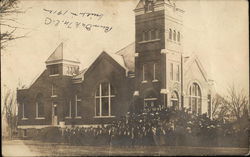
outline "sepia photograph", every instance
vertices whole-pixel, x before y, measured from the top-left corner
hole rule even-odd
[[[2,156],[149,156],[202,156],[235,155],[245,156],[250,155],[250,120],[249,89],[249,28],[248,1],[242,0],[105,0],[1,0],[0,4],[1,72],[1,112]]]

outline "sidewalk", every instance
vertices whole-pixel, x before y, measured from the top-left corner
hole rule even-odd
[[[2,155],[7,157],[8,156],[41,156],[39,152],[32,152],[28,146],[26,146],[22,140],[13,140],[9,141],[10,140],[6,141],[3,141],[2,144],[2,153],[3,153]]]
[[[249,152],[249,148],[243,148],[221,147],[196,147],[174,146],[146,146],[124,147],[100,146],[73,146],[65,144],[53,143],[43,143],[38,141],[34,141],[24,140],[26,141],[18,140],[11,141],[3,141],[3,155],[6,156],[54,156],[97,156],[101,155],[102,156],[113,156],[122,155],[131,156],[129,155],[138,156],[146,155],[149,156],[166,156],[195,155],[245,155]]]

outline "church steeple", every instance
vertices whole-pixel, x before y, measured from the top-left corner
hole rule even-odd
[[[63,60],[63,43],[60,43],[59,45],[54,51],[48,58],[45,62],[47,64],[48,64],[52,63],[56,61],[60,61]]]
[[[49,71],[49,75],[68,75],[70,76],[78,73],[79,69],[79,66],[80,62],[75,59],[71,59],[73,58],[70,56],[66,56],[64,52],[64,45],[65,44],[61,43],[59,45],[54,51],[48,58],[45,62],[46,64],[46,66]]]

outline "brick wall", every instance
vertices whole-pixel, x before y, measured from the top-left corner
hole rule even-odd
[[[111,121],[115,118],[95,118],[95,93],[100,82],[110,82],[115,89],[116,93],[114,103],[115,103],[114,114],[117,117],[124,115],[129,110],[129,106],[132,102],[132,92],[134,86],[133,83],[133,79],[129,79],[126,75],[126,70],[122,67],[114,60],[110,56],[105,53],[103,53],[87,71],[84,76],[84,80],[82,83],[72,84],[72,76],[63,76],[61,71],[59,76],[49,76],[49,71],[46,69],[32,85],[29,89],[17,90],[17,100],[19,104],[18,125],[52,125],[52,105],[54,101],[57,105],[58,122],[64,121],[68,124],[82,124],[99,123],[103,122],[106,123]],[[36,119],[36,96],[40,93],[42,93],[44,102],[44,119]],[[75,96],[76,94],[81,101],[79,108],[81,119],[74,118],[75,114]],[[72,119],[65,119],[68,115],[66,114],[69,109],[69,102],[71,101],[71,111]],[[25,111],[27,119],[22,119],[22,106],[23,102],[26,106]],[[52,97],[52,83],[55,90],[57,97]]]

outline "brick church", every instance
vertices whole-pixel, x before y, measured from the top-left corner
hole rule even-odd
[[[103,124],[109,123],[116,118],[124,115],[132,109],[139,112],[154,108],[161,108],[173,106],[179,109],[185,108],[190,110],[194,114],[202,114],[206,113],[208,117],[211,117],[211,100],[213,81],[209,79],[201,63],[196,55],[186,56],[183,50],[183,33],[182,29],[183,25],[182,18],[184,11],[176,6],[173,2],[166,0],[140,0],[138,4],[134,10],[135,14],[135,42],[115,53],[102,52],[86,69],[79,70],[80,61],[67,58],[65,54],[64,43],[60,44],[45,62],[46,68],[36,80],[27,89],[17,89],[17,100],[19,104],[18,115],[18,126],[19,130],[25,132],[29,129],[36,128],[36,129],[51,126],[79,126]]]

